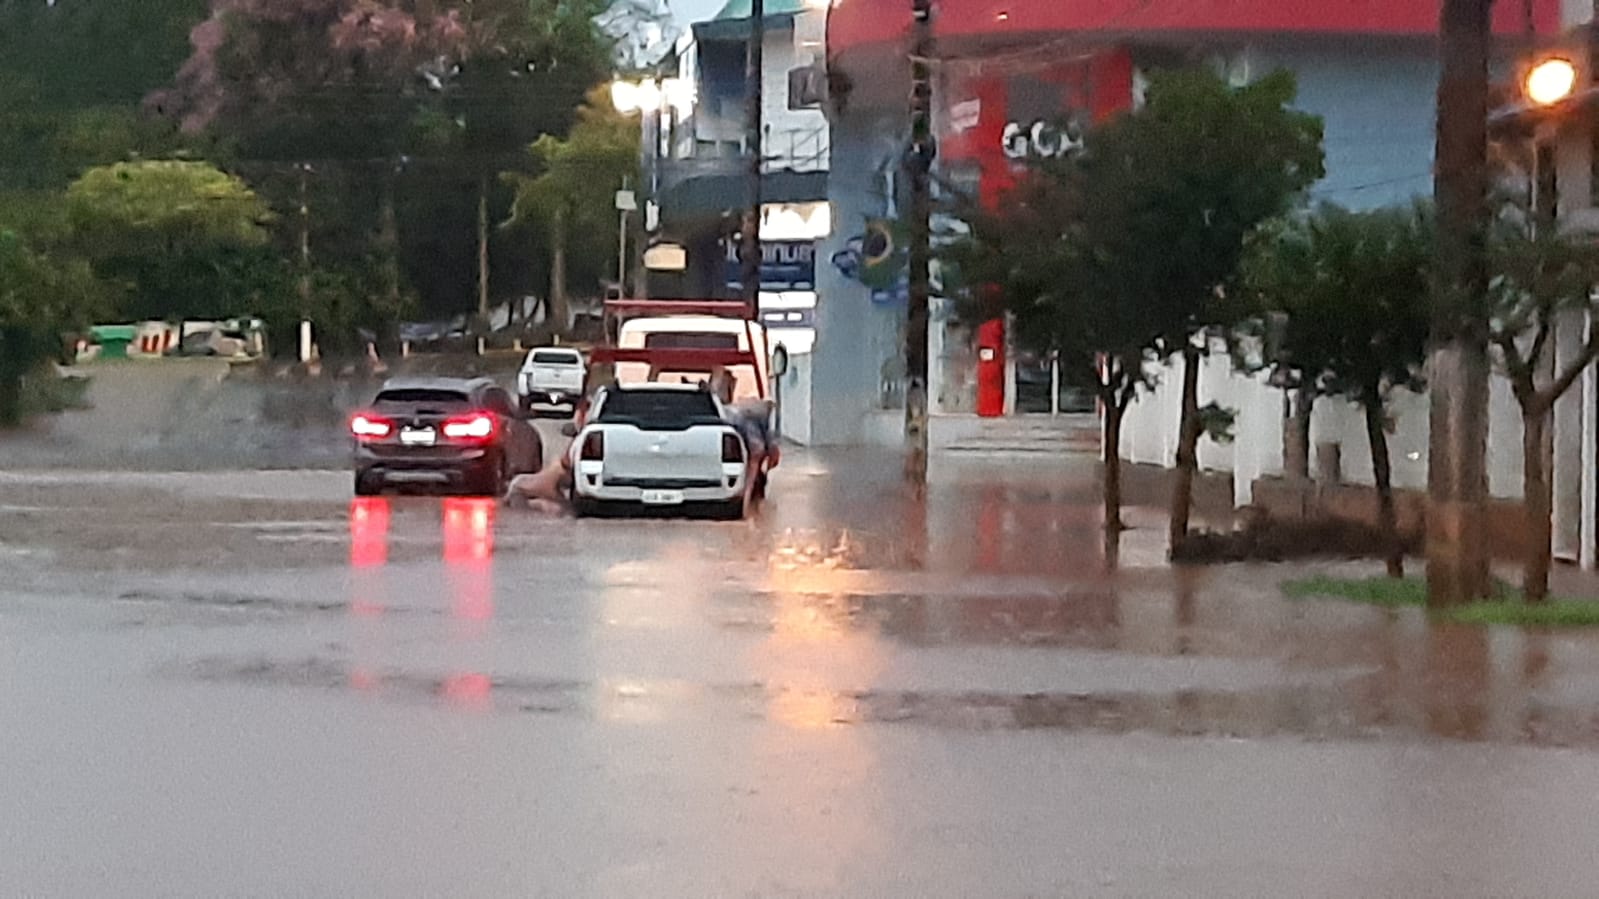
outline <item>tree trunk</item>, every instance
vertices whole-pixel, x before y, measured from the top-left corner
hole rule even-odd
[[[490,273],[488,187],[487,178],[482,178],[479,183],[477,230],[478,302],[478,314],[483,319],[485,328],[490,327],[489,319],[490,311]]]
[[[1292,392],[1292,408],[1285,448],[1285,470],[1290,480],[1302,482],[1310,478],[1310,444],[1312,417],[1316,396],[1315,389],[1309,385],[1302,385]]]
[[[1381,401],[1373,399],[1363,404],[1363,408],[1378,500],[1378,525],[1386,547],[1385,558],[1388,576],[1401,579],[1404,575],[1404,552],[1398,529],[1397,513],[1392,483],[1391,463],[1384,418],[1384,407]],[[1371,396],[1381,396],[1374,391]]]
[[[1184,361],[1179,442],[1176,457],[1176,473],[1169,520],[1169,553],[1175,553],[1188,535],[1193,502],[1194,481],[1197,469],[1197,447],[1202,429],[1199,415],[1198,396],[1201,356],[1199,348],[1190,343],[1183,349],[1182,356]]]
[[[570,308],[567,292],[567,253],[564,217],[557,212],[552,235],[551,264],[549,294],[547,310],[548,323],[557,335],[564,336],[568,333],[570,322]]]
[[[383,179],[379,228],[379,241],[383,272],[384,306],[377,333],[380,355],[398,355],[399,339],[399,316],[401,305],[401,287],[399,231],[396,203],[396,175],[392,172],[385,172]]]
[[[1105,432],[1102,445],[1105,450],[1105,538],[1105,563],[1114,569],[1121,549],[1121,532],[1124,527],[1121,522],[1121,422],[1126,411],[1117,397],[1111,397],[1105,404]]]
[[[23,379],[30,367],[29,353],[30,339],[23,329],[0,327],[0,427],[8,427],[21,424],[23,415]]]
[[[1527,538],[1530,542],[1529,551],[1525,558],[1522,584],[1525,600],[1530,603],[1540,603],[1548,599],[1550,570],[1552,562],[1552,495],[1548,464],[1552,457],[1548,409],[1523,409],[1523,443],[1524,465],[1523,490]]]

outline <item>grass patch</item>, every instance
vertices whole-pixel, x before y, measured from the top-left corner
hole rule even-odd
[[[1437,613],[1434,618],[1466,624],[1553,628],[1599,627],[1599,601],[1566,599],[1552,599],[1544,604],[1525,604],[1518,593],[1505,584],[1496,584],[1496,598]],[[1292,599],[1330,598],[1350,601],[1385,608],[1424,607],[1426,602],[1426,581],[1416,578],[1395,579],[1384,577],[1344,579],[1319,576],[1285,582],[1282,586],[1283,594]]]
[[[1426,605],[1426,586],[1424,581],[1412,578],[1398,579],[1383,577],[1360,579],[1344,579],[1319,576],[1311,578],[1289,581],[1282,585],[1283,593],[1291,599],[1334,598],[1388,608]]]
[[[1531,605],[1516,601],[1488,601],[1471,604],[1447,613],[1448,619],[1462,623],[1482,625],[1507,625],[1549,628],[1571,628],[1599,626],[1599,602],[1581,600],[1553,599],[1545,603]]]

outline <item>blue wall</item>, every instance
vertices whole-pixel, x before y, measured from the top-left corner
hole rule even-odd
[[[1299,107],[1324,117],[1327,177],[1313,189],[1312,198],[1360,210],[1410,201],[1413,197],[1431,194],[1437,76],[1435,50],[1430,43],[1360,45],[1354,42],[1333,47],[1283,46],[1258,48],[1252,64],[1260,74],[1281,67],[1295,72],[1299,82]]]
[[[835,122],[828,191],[833,207],[833,235],[818,247],[818,341],[813,362],[812,401],[814,442],[824,446],[861,442],[863,418],[882,407],[884,363],[896,364],[901,356],[900,336],[904,306],[875,306],[867,288],[841,274],[831,259],[845,248],[849,239],[861,234],[867,219],[885,216],[889,206],[883,170],[897,166],[903,119],[890,113],[852,112]]]

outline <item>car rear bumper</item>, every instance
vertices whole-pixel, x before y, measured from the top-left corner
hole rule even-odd
[[[745,491],[745,477],[738,477],[730,487],[724,479],[716,486],[683,486],[675,481],[635,486],[607,484],[602,481],[598,484],[588,483],[588,477],[578,477],[573,487],[574,497],[593,502],[625,504],[651,508],[669,509],[676,505],[687,506],[728,503],[743,498]],[[661,501],[662,493],[670,497],[669,501]]]
[[[443,455],[408,457],[393,456],[365,449],[358,450],[355,455],[355,467],[364,477],[380,478],[386,484],[404,484],[460,486],[482,471],[485,465],[492,463],[491,451],[479,448],[460,451],[450,455]]]
[[[565,410],[570,411],[575,410],[578,398],[578,392],[536,390],[522,392],[521,401],[525,407]]]

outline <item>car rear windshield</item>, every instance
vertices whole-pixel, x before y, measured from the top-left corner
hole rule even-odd
[[[581,359],[577,354],[561,352],[534,352],[531,360],[534,364],[549,365],[569,365],[573,366],[581,364]]]
[[[597,422],[629,424],[646,429],[682,429],[698,424],[719,423],[721,419],[714,401],[708,393],[693,391],[618,391],[609,395],[603,402]]]
[[[413,389],[386,390],[381,392],[376,399],[376,405],[392,405],[423,406],[446,409],[451,409],[468,406],[470,402],[468,395],[462,392],[440,389]]]

